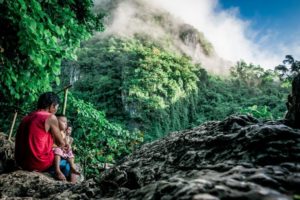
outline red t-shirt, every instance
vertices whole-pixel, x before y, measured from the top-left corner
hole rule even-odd
[[[44,171],[50,167],[53,163],[54,159],[54,154],[52,150],[53,143],[53,139],[51,133],[45,131],[45,123],[51,114],[51,113],[44,111],[37,111],[32,113],[31,113],[24,118],[19,126],[16,137],[15,146],[15,157],[17,164],[21,167],[26,170]]]

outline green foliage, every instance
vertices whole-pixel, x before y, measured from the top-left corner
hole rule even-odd
[[[295,77],[299,74],[300,70],[300,61],[295,60],[291,55],[286,55],[285,59],[283,60],[283,64],[281,64],[275,67],[275,71],[277,72],[280,79],[283,83],[284,86],[290,86],[291,83],[294,78]]]
[[[76,152],[77,158],[83,167],[85,176],[90,177],[94,176],[100,173],[100,167],[105,163],[114,163],[119,158],[130,153],[137,144],[143,142],[143,135],[137,131],[130,132],[124,129],[118,124],[109,122],[106,118],[103,112],[99,111],[92,105],[76,98],[70,93],[69,100],[70,108],[69,106],[67,115],[73,126],[74,148]]]
[[[269,110],[267,106],[260,106],[260,107],[256,105],[253,105],[253,106],[246,108],[241,109],[241,113],[246,114],[252,115],[254,117],[260,119],[266,119],[273,120],[273,118],[272,114]]]
[[[300,200],[300,195],[296,194],[294,196],[293,194],[293,199],[296,200]]]
[[[275,73],[271,70],[269,70],[265,71],[262,67],[252,64],[248,64],[243,61],[239,61],[236,66],[232,67],[230,70],[231,76],[237,83],[241,84],[245,84],[249,87],[255,87],[274,82],[274,78],[276,78]]]
[[[285,105],[288,89],[283,87],[272,70],[265,70],[259,66],[240,62],[231,69],[232,74],[229,79],[222,79],[216,76],[210,75],[198,65],[192,64],[188,58],[176,55],[162,49],[153,44],[136,40],[124,40],[113,38],[104,38],[100,40],[95,38],[84,44],[78,56],[78,62],[72,63],[80,74],[80,79],[75,83],[74,92],[80,98],[93,103],[97,109],[104,110],[110,120],[120,123],[130,130],[139,130],[144,133],[146,142],[163,136],[172,131],[180,130],[198,125],[209,120],[220,120],[232,114],[244,112],[255,114],[258,118],[270,118],[281,119],[286,109]],[[257,105],[257,109],[253,109],[252,105]],[[67,73],[62,75],[68,79]]]
[[[92,102],[97,108],[105,111],[110,119],[124,123],[129,130],[139,129],[144,132],[153,132],[151,138],[155,138],[173,130],[178,130],[183,127],[182,123],[189,124],[187,119],[189,114],[180,102],[192,94],[197,92],[197,87],[199,68],[190,62],[189,58],[172,54],[157,47],[153,44],[149,43],[142,43],[136,40],[120,40],[111,38],[106,40],[100,40],[94,39],[84,45],[78,57],[80,68],[80,79],[75,84],[75,89],[74,93],[86,101]]]
[[[185,97],[191,92],[196,90],[197,86],[196,84],[198,79],[195,73],[196,69],[186,57],[178,57],[152,46],[149,47],[134,43],[127,46],[126,51],[135,52],[136,60],[129,60],[129,65],[125,66],[124,73],[126,77],[123,83],[123,87],[128,93],[127,102],[129,107],[135,107],[136,112],[143,110],[163,109],[176,102],[180,99]],[[139,107],[136,106],[138,103]]]
[[[5,101],[13,103],[33,102],[41,91],[51,90],[51,83],[59,84],[60,65],[63,58],[75,58],[74,50],[79,46],[81,40],[86,39],[90,36],[93,30],[98,30],[102,29],[102,25],[99,20],[101,16],[95,16],[91,11],[92,5],[92,0],[50,0],[46,1],[30,0],[29,1],[21,0],[12,1],[8,0],[4,0],[0,2],[0,39],[0,95],[1,101]]]

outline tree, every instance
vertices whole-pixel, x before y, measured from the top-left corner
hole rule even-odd
[[[278,73],[278,75],[281,81],[286,82],[291,82],[296,75],[299,74],[300,70],[300,61],[295,60],[292,55],[286,55],[285,59],[283,60],[283,64],[281,64],[275,67],[275,71],[279,72]]]
[[[243,61],[239,61],[241,62],[237,62],[236,66],[235,66],[230,69],[231,76],[233,77],[233,79],[243,83],[251,87],[258,86],[267,82],[272,81],[273,75],[272,71],[265,71],[262,67],[251,64],[253,63],[248,64]]]
[[[52,82],[59,84],[60,67],[62,59],[75,57],[74,51],[79,47],[81,41],[88,38],[94,30],[102,30],[103,28],[101,21],[103,15],[94,15],[91,10],[94,1],[90,0],[18,0],[14,1],[8,0],[0,0],[0,99],[2,101],[8,101],[14,103],[28,101],[33,101],[40,92],[51,89]]]

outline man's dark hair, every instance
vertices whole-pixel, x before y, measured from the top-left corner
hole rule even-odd
[[[60,103],[60,102],[59,98],[57,94],[53,92],[48,92],[41,94],[38,100],[37,107],[37,109],[44,109],[49,107],[53,104],[56,105]]]

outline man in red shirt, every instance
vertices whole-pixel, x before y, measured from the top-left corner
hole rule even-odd
[[[37,110],[31,113],[23,118],[20,124],[16,135],[15,148],[15,158],[17,163],[22,169],[32,171],[46,171],[53,165],[54,161],[54,154],[52,149],[54,141],[58,145],[63,148],[65,147],[65,143],[61,135],[59,130],[58,121],[55,115],[58,109],[59,101],[59,97],[55,93],[51,92],[47,92],[42,94],[39,98],[37,106]],[[62,172],[57,172],[56,177],[60,180],[65,180],[65,177],[70,174],[63,175]]]

